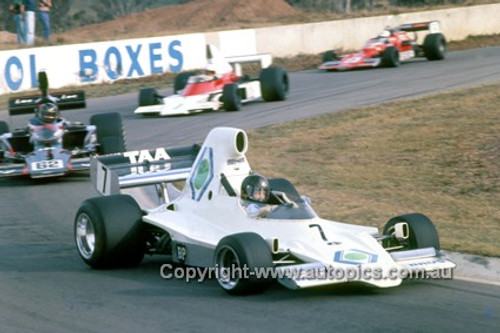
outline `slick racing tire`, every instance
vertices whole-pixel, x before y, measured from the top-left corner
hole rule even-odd
[[[289,90],[289,80],[287,72],[283,68],[279,67],[267,67],[260,72],[260,76],[259,78],[261,86],[261,91],[262,97],[266,102],[273,101],[281,101],[285,100]]]
[[[75,217],[74,230],[74,235],[78,252],[83,261],[92,268],[101,269],[120,267],[131,267],[140,264],[145,254],[145,239],[141,221],[142,213],[140,208],[132,197],[127,195],[114,195],[88,199],[82,203]]]
[[[335,52],[336,51],[330,50],[328,51],[327,51],[323,54],[322,59],[323,62],[326,62],[339,60],[339,58]]]
[[[8,123],[4,121],[0,121],[0,135],[4,134],[9,132],[9,128]],[[4,158],[4,153],[3,146],[4,145],[0,144],[0,163],[2,162]]]
[[[158,102],[158,96],[157,92],[155,88],[141,88],[139,92],[139,96],[138,100],[139,106],[147,106],[160,104]]]
[[[273,267],[272,258],[269,246],[262,237],[254,233],[240,233],[224,237],[218,244],[215,250],[214,257],[214,265],[218,271],[217,280],[221,287],[228,293],[232,295],[246,295],[260,293],[267,289],[272,282],[272,278],[257,277],[255,273],[257,269],[268,270],[268,272],[262,272],[270,274],[270,270]]]
[[[9,132],[9,127],[8,123],[4,121],[0,121],[0,135],[4,134]]]
[[[394,47],[393,46],[389,46],[383,51],[382,55],[382,59],[381,63],[383,67],[398,67],[400,64],[399,54],[398,50]]]
[[[174,94],[179,94],[186,86],[189,78],[192,76],[198,75],[198,72],[194,71],[189,71],[191,72],[183,72],[177,75],[174,79],[174,86],[173,90]]]
[[[223,87],[222,99],[223,107],[226,111],[239,111],[241,108],[241,99],[238,93],[238,85],[236,84],[228,84]]]
[[[410,250],[429,247],[433,247],[437,250],[441,249],[437,231],[431,220],[423,214],[414,213],[412,214],[401,215],[390,219],[386,224],[383,230],[383,235],[394,235],[395,232],[394,227],[397,222],[407,222],[409,229],[409,236],[405,243],[400,243],[395,239],[390,239],[383,247],[389,247],[401,245],[404,247],[399,250]]]
[[[114,112],[112,113],[106,113],[93,115],[90,120],[91,124],[96,126],[96,135],[99,146],[99,153],[104,154],[108,154],[122,152],[126,151],[125,136],[121,117],[119,113]]]
[[[425,37],[423,46],[424,54],[428,60],[441,60],[445,58],[446,50],[447,48],[445,36],[440,33],[432,33],[434,34],[429,34]]]

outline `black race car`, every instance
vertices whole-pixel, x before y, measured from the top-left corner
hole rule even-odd
[[[93,115],[90,120],[90,125],[66,120],[60,116],[59,109],[85,108],[85,91],[71,91],[48,95],[48,80],[45,72],[40,72],[38,77],[41,95],[26,96],[9,99],[9,115],[14,115],[34,113],[34,117],[29,120],[28,126],[10,131],[8,123],[0,120],[0,177],[17,176],[28,176],[35,178],[61,176],[73,171],[86,170],[90,168],[90,157],[97,154],[107,154],[125,151],[125,142],[121,117],[119,113],[106,113]]]

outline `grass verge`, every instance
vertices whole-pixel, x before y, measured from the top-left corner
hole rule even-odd
[[[300,192],[309,195],[318,214],[327,219],[382,227],[391,216],[418,211],[429,216],[436,223],[443,249],[500,257],[500,115],[498,111],[500,84],[496,84],[423,98],[400,101],[271,126],[249,132],[250,144],[248,157],[255,170],[266,175],[286,177],[296,184]]]

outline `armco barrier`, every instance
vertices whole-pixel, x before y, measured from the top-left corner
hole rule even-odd
[[[500,4],[485,5],[392,15],[313,23],[227,31],[134,39],[116,41],[0,51],[0,95],[12,92],[32,90],[37,87],[37,71],[46,70],[49,76],[51,87],[56,88],[71,85],[83,85],[91,83],[112,82],[118,79],[135,78],[166,72],[174,72],[204,67],[205,43],[212,43],[217,45],[223,55],[229,57],[260,53],[269,53],[276,57],[280,57],[319,53],[329,49],[357,49],[368,39],[385,27],[414,22],[440,20],[443,32],[448,40],[461,40],[470,35],[476,35],[500,33]]]

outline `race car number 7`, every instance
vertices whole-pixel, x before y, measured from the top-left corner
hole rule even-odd
[[[49,170],[62,168],[64,167],[63,160],[57,159],[53,160],[49,160],[34,162],[31,164],[32,170],[36,171],[43,170]]]
[[[108,173],[108,169],[102,163],[98,161],[97,163],[98,163],[95,169],[96,171],[96,189],[105,195],[110,195],[111,193],[111,177],[109,177]]]

